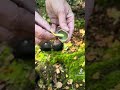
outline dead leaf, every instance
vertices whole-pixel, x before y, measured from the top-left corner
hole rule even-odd
[[[90,52],[86,54],[86,57],[88,61],[93,61],[96,57],[94,52]]]
[[[56,65],[53,65],[56,69],[60,67],[62,65],[58,64],[54,64]]]
[[[52,87],[48,87],[48,90],[53,90]]]
[[[64,72],[63,68],[61,67],[59,67],[60,71],[63,72]]]
[[[66,86],[64,89],[68,90],[69,88],[69,86]]]
[[[61,88],[62,87],[62,83],[61,82],[57,82],[56,84],[56,88]]]
[[[80,86],[83,86],[83,84],[80,84]]]
[[[85,30],[84,29],[80,29],[79,32],[81,35],[82,33],[82,38],[85,34]]]
[[[60,73],[60,69],[58,67],[56,70],[57,75],[58,74]]]
[[[73,83],[73,79],[69,79],[67,83],[69,85]]]
[[[76,83],[75,87],[76,85],[76,88],[79,88],[79,84]]]
[[[76,50],[75,46],[74,48],[73,46],[70,50],[71,52],[75,52]]]

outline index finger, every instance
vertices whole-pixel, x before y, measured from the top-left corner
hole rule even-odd
[[[10,0],[15,3],[19,6],[24,8],[33,14],[34,14],[35,1],[36,0]]]
[[[39,25],[43,27],[45,29],[50,30],[50,25],[46,22],[48,21],[46,21],[40,16],[38,12],[35,11],[35,22]]]

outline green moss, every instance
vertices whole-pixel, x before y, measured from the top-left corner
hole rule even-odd
[[[116,43],[113,43],[112,47],[105,50],[107,51],[104,52],[109,53],[109,57],[108,58],[110,59],[107,59],[103,57],[101,61],[92,63],[92,64],[86,66],[86,83],[87,87],[85,88],[89,89],[87,88],[94,90],[108,90],[112,88],[119,83],[120,83],[119,76],[120,78],[120,69],[119,71],[120,65],[120,55],[119,57],[120,53],[120,46],[119,44],[115,42]],[[97,72],[101,73],[100,74],[99,79],[96,79],[98,80],[93,79],[93,75]]]
[[[37,50],[36,51],[36,60],[42,62],[48,62],[52,65],[54,65],[56,63],[61,63],[62,65],[62,62],[65,66],[67,70],[67,74],[69,78],[74,80],[75,81],[81,81],[85,79],[85,73],[84,69],[85,63],[85,58],[84,54],[85,50],[84,47],[81,47],[79,50],[79,51],[71,53],[69,53],[63,52],[65,53],[52,51],[50,52],[42,52],[39,50]],[[40,49],[37,47],[36,45],[36,49]],[[40,52],[38,53],[37,51],[38,51]],[[82,70],[82,72],[79,71]],[[76,56],[76,60],[75,58]]]

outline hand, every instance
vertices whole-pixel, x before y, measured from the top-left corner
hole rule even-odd
[[[35,11],[35,24],[36,22],[35,27],[35,43],[38,44],[43,40],[49,40],[54,38],[54,36],[46,30],[50,30],[51,28],[49,24]]]
[[[33,36],[34,36],[34,14],[33,14],[29,11],[30,9],[28,11],[27,7],[25,6],[24,7],[20,6],[21,5],[23,4],[19,2],[20,3],[18,3],[12,2],[15,0],[0,0],[0,27],[2,27],[1,30],[7,30],[8,32],[12,32],[17,33],[19,38],[25,38],[22,36],[26,36],[25,37],[29,35],[30,37]],[[4,36],[2,37],[7,37],[1,32],[0,33]],[[29,0],[29,4],[30,2],[33,3],[30,1],[34,1],[33,0]],[[26,7],[27,8],[23,8],[25,7]],[[23,3],[25,5],[27,5],[25,4]],[[21,4],[19,5],[17,4]]]
[[[86,26],[87,26],[90,16],[92,13],[94,6],[94,2],[96,1],[92,0],[86,0],[85,3],[86,1],[85,14],[85,18]]]
[[[8,41],[15,36],[14,35],[14,34],[8,30],[2,27],[0,27],[0,43],[5,42],[3,41]]]
[[[22,7],[30,12],[34,14],[35,10],[34,7],[35,9],[35,0],[10,0],[15,3],[20,7]]]
[[[46,9],[49,17],[50,17],[53,28],[56,28],[58,24],[62,29],[63,29],[67,31],[68,33],[69,31],[69,37],[67,41],[69,41],[71,39],[73,31],[74,31],[74,15],[69,5],[66,0],[46,0]]]

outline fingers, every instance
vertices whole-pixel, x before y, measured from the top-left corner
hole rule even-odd
[[[35,11],[35,22],[39,25],[41,26],[45,29],[50,30],[50,25],[40,16],[38,12]]]
[[[40,42],[40,40],[50,40],[55,38],[52,34],[47,31],[39,26],[35,24],[35,32],[36,42]]]
[[[14,35],[14,34],[5,28],[1,27],[0,28],[0,42],[4,42],[8,41],[15,36]]]
[[[57,25],[56,24],[52,24],[51,26],[52,32],[55,32],[57,27]]]
[[[9,0],[0,0],[0,26],[4,27],[9,30],[13,30],[15,31],[19,30],[17,31],[23,30],[24,32],[24,30],[29,32],[33,32],[34,34],[34,14],[32,14],[28,11],[24,9],[19,7],[14,3]]]
[[[64,11],[60,11],[58,15],[60,27],[65,30],[68,31],[69,31],[69,27],[68,29],[66,18],[67,18],[65,12]]]
[[[67,20],[65,19],[67,19],[66,15],[67,17],[67,12],[68,8],[65,8],[67,2],[65,1],[67,0],[59,0],[59,2],[56,0],[46,0],[46,8],[48,15],[50,18],[52,23],[58,25],[63,29],[67,31],[69,31],[68,25],[67,24]]]
[[[9,0],[15,3],[20,7],[24,8],[33,14],[34,14],[35,1],[36,0]]]
[[[72,13],[68,14],[67,21],[70,32],[69,30],[69,36],[67,41],[70,41],[71,38],[74,30],[74,15],[75,14]]]
[[[85,3],[85,18],[86,26],[87,26],[90,16],[92,13],[94,6],[94,4],[95,0],[86,0]]]
[[[39,44],[42,40],[36,37],[35,38],[35,44]]]

